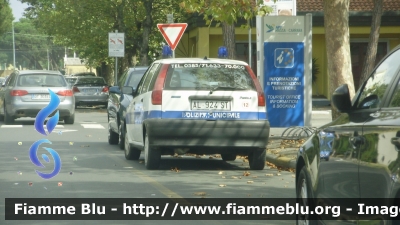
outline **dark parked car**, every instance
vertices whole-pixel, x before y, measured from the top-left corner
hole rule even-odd
[[[105,81],[104,78],[100,77],[86,76],[88,77],[80,77],[79,76],[72,89],[75,97],[75,107],[82,105],[90,106],[95,105],[103,105],[107,108],[108,96],[108,86]]]
[[[400,202],[400,153],[400,46],[398,46],[385,57],[375,68],[351,100],[347,83],[336,89],[332,96],[332,103],[342,113],[336,120],[322,127],[300,147],[297,160],[296,177],[296,191],[298,200],[302,205],[319,206],[343,206],[349,201],[374,199],[374,206],[399,206]],[[387,219],[380,215],[355,215],[347,210],[342,210],[340,218],[334,222],[328,220],[327,215],[319,216],[314,215],[308,216],[300,216],[297,224],[317,224],[317,220],[335,224],[343,223],[348,225],[351,220],[355,224],[362,220],[382,220],[380,224],[393,224],[382,222]],[[324,141],[321,137],[328,135],[332,137],[330,145],[320,144]],[[320,156],[326,153],[330,151],[329,163]],[[365,224],[379,224],[371,221],[364,221]],[[359,211],[358,207],[353,207],[353,211]]]
[[[124,149],[124,132],[122,131],[125,118],[126,109],[129,105],[132,100],[132,94],[123,94],[122,91],[123,87],[130,89],[130,93],[135,90],[142,77],[148,68],[149,67],[134,67],[126,70],[120,78],[118,82],[118,86],[114,86],[109,88],[108,109],[108,115],[109,129],[108,140],[110,144],[119,144],[120,149]]]
[[[75,84],[78,78],[78,77],[69,76],[65,76],[65,78],[68,83],[71,87]]]
[[[72,76],[76,77],[89,76],[96,76],[96,74],[92,72],[79,72],[81,73],[76,73],[69,75]]]
[[[75,116],[75,108],[74,110],[75,100],[72,91],[69,87],[63,75],[57,71],[31,70],[23,70],[21,71],[14,71],[4,85],[0,89],[0,120],[4,120],[5,124],[12,124],[15,119],[23,117],[36,117],[39,111],[48,105],[50,101],[49,89],[58,95],[60,103],[57,109],[59,110],[59,117],[67,124],[73,124]]]

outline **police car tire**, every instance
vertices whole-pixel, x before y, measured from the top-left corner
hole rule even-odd
[[[250,153],[248,157],[249,161],[249,165],[251,170],[263,170],[265,166],[266,160],[266,149],[259,149],[255,150],[251,153]]]
[[[125,129],[125,136],[124,134],[125,140],[124,138],[125,152],[125,158],[128,160],[138,160],[140,157],[141,151],[133,147],[129,144],[128,137]]]
[[[228,153],[226,154],[221,154],[221,158],[225,161],[233,161],[235,160],[237,155],[236,154],[232,154]]]
[[[145,155],[145,165],[148,170],[151,170],[158,169],[160,164],[161,158],[161,154],[160,150],[156,149],[153,148],[149,143],[149,137],[147,133],[145,135],[144,151]]]

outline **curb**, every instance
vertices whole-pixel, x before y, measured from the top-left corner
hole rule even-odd
[[[296,168],[296,159],[292,159],[284,156],[279,156],[271,154],[266,154],[266,161],[267,161],[276,165],[277,166],[294,169]]]

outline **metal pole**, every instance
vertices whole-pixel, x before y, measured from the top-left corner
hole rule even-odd
[[[12,22],[12,29],[13,43],[13,66],[15,71],[16,66],[15,57],[15,39],[14,35],[15,37],[14,32],[14,22]]]
[[[118,73],[118,59],[119,58],[115,57],[115,82],[114,86],[117,86],[118,84],[118,77],[117,79]],[[115,33],[118,33],[118,30],[115,30]]]
[[[47,48],[47,53],[48,67],[48,71],[49,69],[49,52]]]
[[[118,72],[118,59],[119,58],[115,57],[115,82],[114,86],[117,86],[118,84],[118,78],[117,80]]]
[[[172,58],[175,58],[175,50],[173,50],[172,53]]]
[[[248,20],[248,27],[249,25],[248,32],[248,37],[249,45],[248,43],[249,53],[249,65],[251,69],[252,67],[252,62],[251,58],[252,50],[251,37],[251,33],[250,20]]]

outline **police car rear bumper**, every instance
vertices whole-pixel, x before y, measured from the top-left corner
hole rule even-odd
[[[199,120],[187,120],[165,119],[148,119],[144,121],[150,144],[155,147],[186,147],[190,148],[194,147],[229,148],[235,147],[242,148],[260,148],[264,149],[267,146],[270,128],[269,120],[249,121],[251,120],[244,121],[234,120],[236,121],[220,120],[215,121]]]

